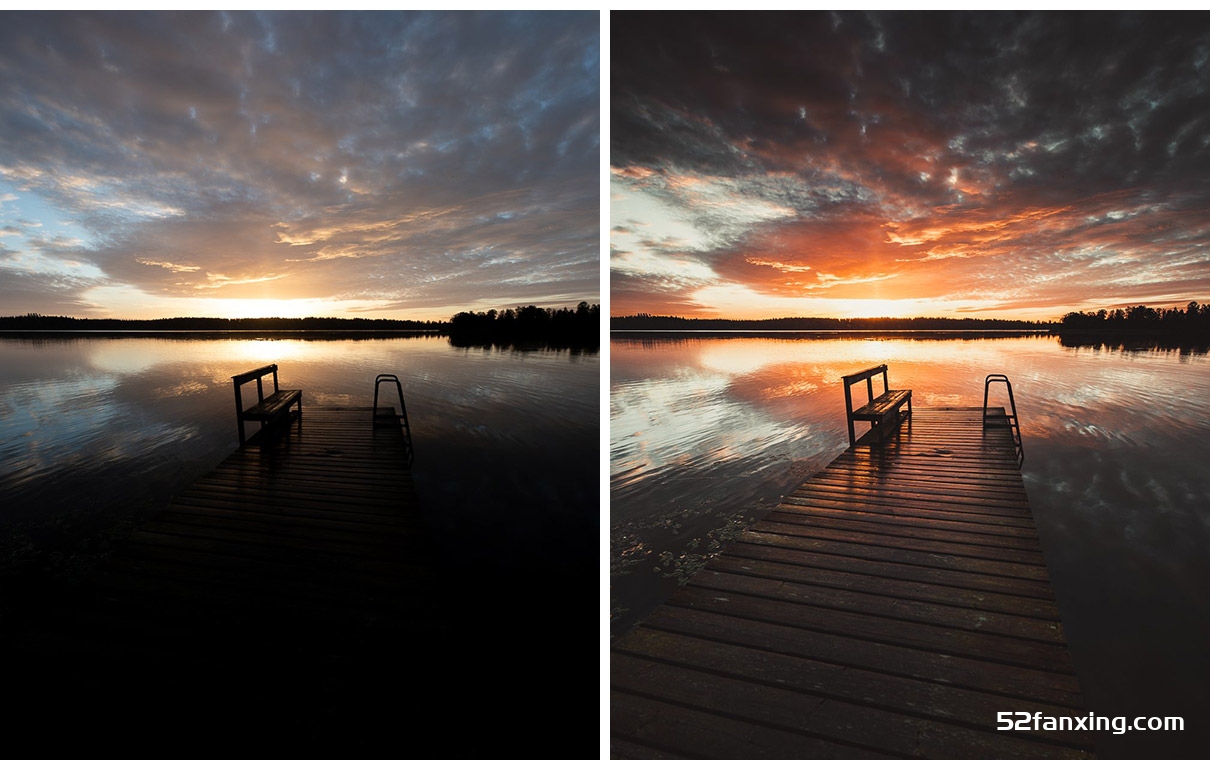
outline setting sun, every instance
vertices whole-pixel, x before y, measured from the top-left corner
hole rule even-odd
[[[836,316],[847,318],[910,317],[929,313],[929,306],[936,308],[936,304],[931,304],[914,299],[841,299],[832,301],[830,305],[834,309]]]
[[[225,318],[270,318],[274,317],[299,318],[315,315],[323,311],[321,299],[216,299],[212,303]]]

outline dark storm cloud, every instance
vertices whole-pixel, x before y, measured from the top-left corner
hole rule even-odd
[[[877,278],[907,297],[991,298],[991,289],[977,271],[1036,267],[1037,275],[1014,283],[1007,305],[1077,304],[1103,284],[1121,298],[1149,290],[1152,276],[1186,275],[1204,284],[1210,245],[1210,17],[1201,14],[1159,13],[898,13],[613,14],[611,18],[611,157],[616,185],[648,195],[692,218],[684,197],[666,189],[689,176],[726,188],[732,197],[784,207],[787,213],[755,223],[699,253],[724,282],[739,283],[773,297],[826,292],[838,297],[861,297],[859,284]],[[1189,290],[1168,286],[1166,296],[1180,300]]]
[[[0,181],[38,198],[88,234],[71,255],[100,268],[110,284],[128,284],[161,296],[197,295],[331,298],[460,307],[483,299],[540,300],[566,296],[595,299],[598,255],[599,16],[595,13],[284,13],[4,14],[0,39]]]

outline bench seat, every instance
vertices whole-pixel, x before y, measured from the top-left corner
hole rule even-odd
[[[906,402],[910,399],[912,390],[888,390],[873,401],[852,412],[850,417],[860,420],[880,420],[891,412],[895,412]]]
[[[272,419],[289,409],[293,405],[301,400],[302,390],[280,390],[270,395],[263,400],[243,411],[242,415],[245,419],[262,421]]]

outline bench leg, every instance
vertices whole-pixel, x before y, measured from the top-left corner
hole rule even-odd
[[[893,432],[898,430],[902,423],[904,418],[901,417],[901,406],[897,406],[885,414],[877,424],[879,431],[878,438],[880,442],[885,442]],[[907,418],[910,419],[910,404]]]

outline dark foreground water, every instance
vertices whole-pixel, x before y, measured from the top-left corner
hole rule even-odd
[[[614,336],[610,350],[610,531],[611,628],[615,634],[633,625],[731,538],[848,446],[841,376],[879,363],[889,363],[892,387],[912,388],[915,406],[981,405],[984,375],[1005,372],[1013,383],[1025,444],[1023,474],[1087,706],[1099,716],[1183,716],[1184,733],[1095,734],[1101,758],[1193,756],[1210,738],[1210,557],[1210,362],[1203,351],[1063,345],[1054,337],[951,338],[851,335],[806,338],[705,336],[674,339]]]
[[[304,389],[304,406],[370,406],[377,373],[395,373],[402,381],[416,454],[412,470],[419,503],[435,532],[453,587],[462,588],[465,625],[475,628],[473,657],[485,662],[479,682],[467,685],[468,701],[492,701],[501,715],[509,714],[518,676],[548,684],[542,704],[566,704],[570,692],[595,704],[597,671],[596,657],[560,659],[551,656],[551,631],[593,631],[599,608],[596,598],[600,517],[600,356],[558,349],[529,351],[455,347],[438,336],[345,339],[145,336],[0,338],[0,619],[15,595],[29,603],[29,588],[53,590],[87,572],[124,533],[226,457],[237,445],[231,375],[277,362],[283,387]],[[576,718],[595,747],[595,710]]]

